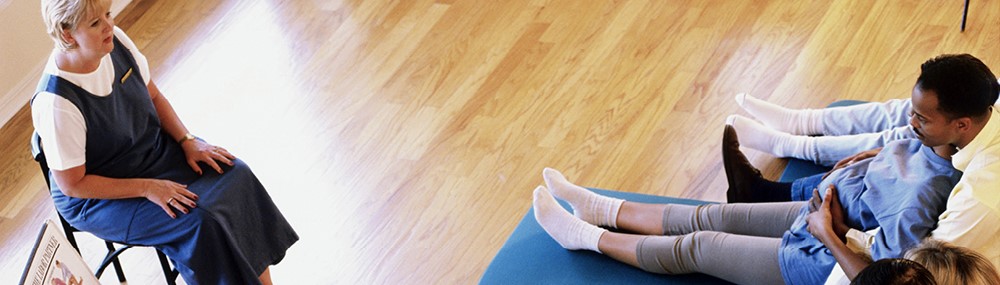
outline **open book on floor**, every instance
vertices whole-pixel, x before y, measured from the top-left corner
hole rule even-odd
[[[79,253],[69,242],[63,234],[62,230],[51,220],[47,220],[43,225],[33,248],[32,252],[20,281],[20,284],[35,285],[80,285],[101,284],[83,260]]]

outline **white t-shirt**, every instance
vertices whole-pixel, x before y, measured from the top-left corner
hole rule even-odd
[[[86,162],[85,150],[87,128],[82,114],[78,108],[68,100],[53,93],[42,91],[35,95],[31,105],[33,125],[42,141],[42,148],[45,153],[48,165],[53,170],[64,170],[82,165]],[[104,56],[96,70],[92,72],[84,74],[69,72],[59,69],[55,60],[55,56],[58,51],[54,49],[50,55],[43,72],[46,75],[56,75],[72,83],[97,96],[106,96],[110,95],[114,81],[114,68],[110,54]],[[139,51],[132,40],[117,26],[114,29],[114,35],[131,53],[137,65],[139,74],[148,86],[150,81],[148,61]]]

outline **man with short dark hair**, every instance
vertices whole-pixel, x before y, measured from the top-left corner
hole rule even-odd
[[[953,167],[965,173],[952,191],[945,212],[940,215],[937,227],[931,233],[931,237],[976,250],[1000,268],[1000,246],[994,240],[1000,233],[1000,115],[994,106],[1000,90],[996,77],[982,61],[968,54],[938,56],[924,63],[910,100],[893,100],[883,103],[871,103],[845,108],[832,108],[820,110],[789,110],[745,95],[737,98],[744,108],[767,126],[741,116],[729,119],[740,134],[741,145],[778,154],[768,143],[782,143],[781,139],[795,136],[799,148],[822,148],[818,145],[837,144],[836,151],[841,151],[841,155],[827,153],[823,159],[812,159],[818,162],[839,161],[835,168],[872,156],[875,152],[861,153],[854,156],[845,156],[842,152],[856,146],[879,146],[894,139],[915,137],[936,140],[924,143],[946,143],[955,146],[958,151],[952,158]],[[882,134],[839,137],[818,137],[807,139],[772,128],[802,131],[799,135],[816,133],[818,124],[822,126],[818,132],[827,135],[841,135],[884,130]],[[854,231],[847,235],[870,242],[872,236]],[[872,121],[868,123],[860,114],[873,115]],[[831,129],[836,129],[844,133],[826,133]],[[748,191],[731,187],[730,191]],[[909,125],[898,124],[905,120]],[[776,132],[781,138],[772,137]],[[801,143],[809,139],[813,143]]]
[[[938,131],[935,127],[941,126],[941,131],[951,133],[953,143],[959,151],[953,157],[952,164],[964,174],[952,192],[945,212],[939,217],[938,228],[931,232],[931,237],[973,249],[984,255],[996,266],[1000,266],[1000,247],[995,241],[1000,231],[1000,165],[1000,116],[992,105],[996,101],[998,94],[997,79],[982,62],[969,55],[960,55],[958,59],[966,59],[959,64],[948,61],[930,61],[922,66],[923,73],[935,72],[933,77],[924,79],[915,90],[912,97],[913,113],[911,120],[921,126],[914,125],[914,132],[921,137],[925,132]],[[944,116],[936,118],[926,118],[917,111],[936,107]],[[956,80],[959,84],[942,83]],[[965,68],[960,73],[954,68]],[[924,89],[918,96],[917,89]],[[940,86],[930,86],[932,82]]]

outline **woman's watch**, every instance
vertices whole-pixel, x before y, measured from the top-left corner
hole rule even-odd
[[[178,140],[178,144],[182,144],[187,141],[197,139],[190,133],[186,133],[182,138]]]

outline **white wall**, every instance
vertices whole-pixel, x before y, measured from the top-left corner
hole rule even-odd
[[[32,95],[45,62],[53,47],[52,41],[46,34],[40,11],[40,0],[0,0],[0,35],[0,126],[4,125],[16,112],[26,104]],[[112,14],[117,15],[132,0],[112,0]]]

